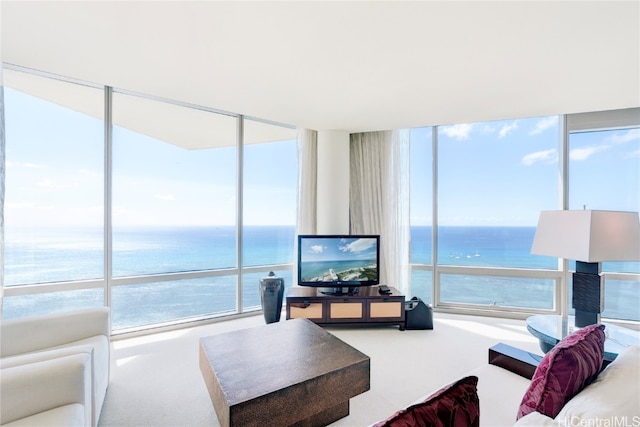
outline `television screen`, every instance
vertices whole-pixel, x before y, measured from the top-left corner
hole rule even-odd
[[[375,285],[379,284],[380,237],[375,235],[298,235],[298,285],[303,286],[328,287],[349,287]]]

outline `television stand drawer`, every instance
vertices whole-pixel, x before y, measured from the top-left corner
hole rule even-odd
[[[335,321],[360,319],[364,319],[365,311],[365,302],[363,301],[347,299],[343,299],[342,301],[328,301],[328,316],[327,321]]]
[[[395,300],[383,301],[380,302],[376,301],[369,301],[369,317],[372,319],[377,319],[388,318],[399,319],[403,317],[404,303],[404,297],[401,301],[395,298]]]
[[[292,302],[287,308],[288,314],[288,318],[306,318],[310,320],[323,320],[324,316],[324,311],[323,302]]]
[[[287,290],[286,297],[286,319],[304,317],[318,324],[335,325],[378,325],[383,324],[398,325],[401,331],[405,329],[405,296],[396,289],[391,287],[391,294],[379,294],[377,286],[367,286],[359,287],[353,295],[338,295],[324,294],[316,288],[296,286]]]

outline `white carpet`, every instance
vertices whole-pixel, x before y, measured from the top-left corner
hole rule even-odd
[[[354,427],[365,426],[384,418],[401,408],[459,378],[472,369],[487,363],[488,348],[500,341],[540,354],[537,340],[528,333],[523,320],[518,320],[442,314],[434,313],[434,330],[399,331],[397,327],[352,328],[338,327],[325,327],[325,329],[369,356],[371,360],[371,390],[351,399],[349,416],[336,422],[332,426]],[[111,380],[98,426],[172,426],[219,426],[218,422],[198,366],[198,340],[202,337],[238,329],[264,325],[263,316],[257,315],[251,317],[181,330],[115,341],[113,343]]]

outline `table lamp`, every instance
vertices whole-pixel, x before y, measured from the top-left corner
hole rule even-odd
[[[603,310],[604,290],[601,275],[601,261],[640,261],[640,224],[637,212],[604,211],[598,210],[565,210],[561,211],[541,211],[531,251],[532,254],[576,260],[576,270],[573,276],[573,287],[572,306],[575,310],[575,326],[580,327],[600,323],[600,314]]]

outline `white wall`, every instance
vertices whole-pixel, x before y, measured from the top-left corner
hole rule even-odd
[[[350,162],[349,157],[349,133],[342,131],[318,131],[317,145],[318,149],[317,212],[317,234],[349,234],[349,177],[350,171],[349,166]]]

